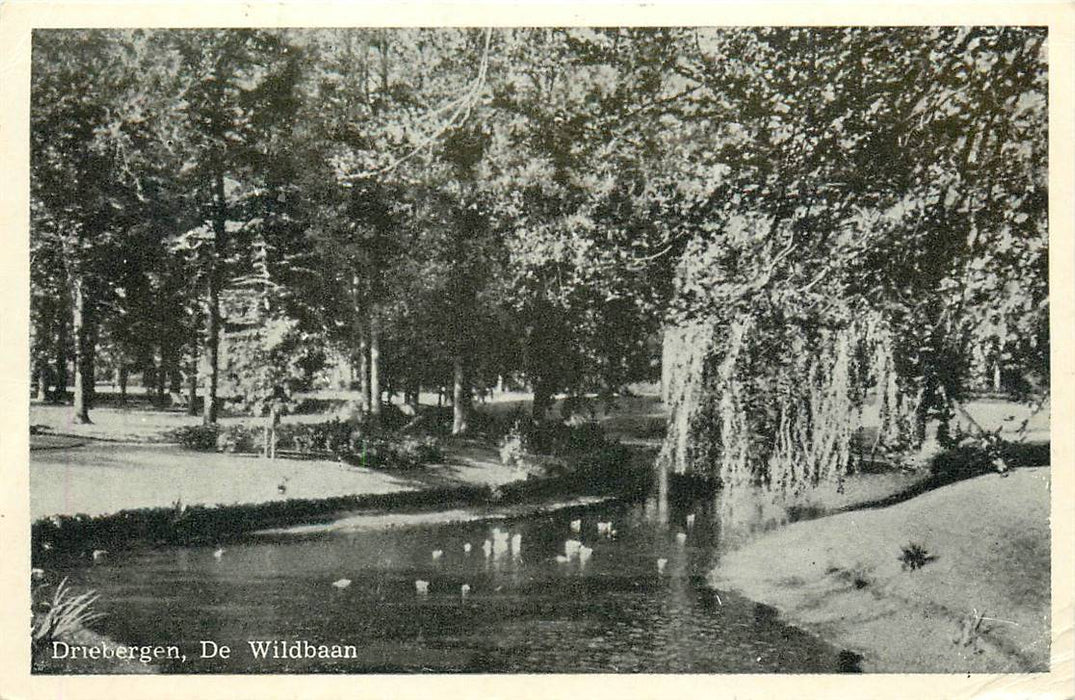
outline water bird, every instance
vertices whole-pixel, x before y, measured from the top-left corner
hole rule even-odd
[[[566,540],[564,546],[565,554],[569,557],[573,557],[578,555],[582,544],[579,540]]]
[[[693,513],[691,513],[686,516],[686,524],[687,528],[692,528],[694,527],[696,515]]]
[[[432,559],[435,560],[439,560],[442,556],[444,551],[440,550],[433,550],[432,553]]]
[[[214,558],[218,560],[222,559],[222,558],[226,550],[222,547],[218,547],[213,553]]]
[[[342,578],[333,582],[331,585],[341,590],[346,588],[352,584],[351,579]]]
[[[31,568],[31,576],[32,580],[42,580],[45,573],[43,569],[37,568]]]
[[[494,553],[499,556],[508,550],[509,546],[509,540],[510,536],[508,532],[497,529],[494,529],[492,533],[493,536],[492,545]]]
[[[667,563],[667,559],[663,558],[659,558],[657,561],[657,566],[658,574],[663,574]]]
[[[469,584],[464,583],[461,587],[461,597],[465,599],[470,594],[471,588]]]
[[[571,531],[577,533],[581,532],[581,527],[582,523],[581,519],[575,519],[570,522],[570,527]]]
[[[52,550],[53,546],[51,542],[46,541],[42,543],[42,549],[46,551],[48,551]]]
[[[687,540],[687,534],[683,532],[678,532],[676,536],[677,543],[681,545],[685,544]]]
[[[92,555],[92,560],[97,561],[104,559],[108,553],[108,550],[98,549],[100,550],[93,550]]]
[[[429,582],[422,580],[416,580],[415,583],[416,593],[419,595],[428,595]]]
[[[471,543],[467,542],[468,543],[464,543],[463,548],[465,554],[469,554],[471,552],[472,548],[472,547]]]
[[[593,549],[584,545],[579,548],[578,556],[579,555],[580,564],[584,567],[591,557],[593,553]]]

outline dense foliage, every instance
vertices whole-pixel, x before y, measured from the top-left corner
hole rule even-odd
[[[671,467],[737,482],[790,487],[841,478],[863,455],[856,431],[867,403],[879,406],[880,426],[869,451],[906,449],[970,390],[992,389],[1036,396],[1048,391],[1047,93],[1044,30],[1036,28],[783,28],[693,29],[38,30],[34,37],[32,171],[33,370],[43,397],[63,398],[69,358],[74,358],[76,414],[88,421],[95,374],[140,372],[161,398],[186,384],[192,410],[201,388],[210,425],[227,397],[257,414],[294,393],[344,379],[361,391],[355,412],[378,418],[388,391],[417,404],[419,391],[434,391],[453,404],[453,432],[468,431],[472,396],[498,385],[525,384],[534,391],[534,414],[541,418],[554,394],[611,393],[662,372],[672,416],[663,459]]]

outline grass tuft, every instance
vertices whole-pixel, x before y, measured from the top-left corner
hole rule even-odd
[[[61,640],[84,628],[92,622],[104,617],[104,613],[98,612],[93,609],[99,597],[98,593],[92,590],[76,595],[67,584],[66,576],[56,587],[51,598],[42,600],[35,607],[39,608],[33,619],[32,626],[32,649],[35,654],[52,642]],[[39,586],[34,592],[39,592],[47,586]]]

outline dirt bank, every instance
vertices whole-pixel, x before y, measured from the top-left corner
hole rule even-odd
[[[1050,643],[1050,592],[1049,467],[1019,469],[1006,478],[991,474],[946,486],[890,507],[848,512],[785,527],[724,556],[709,578],[715,587],[736,590],[756,601],[776,607],[785,618],[863,656],[862,669],[877,672],[1024,672],[1048,670]],[[925,565],[911,571],[900,560],[902,548],[914,543],[925,549]]]

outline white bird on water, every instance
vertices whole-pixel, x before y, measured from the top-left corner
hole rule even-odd
[[[683,532],[679,532],[676,536],[677,543],[681,545],[685,544],[687,540],[687,534]]]
[[[346,588],[352,584],[351,579],[342,578],[333,582],[331,585],[341,590]]]
[[[461,587],[461,598],[466,599],[470,592],[471,588],[469,584],[464,583]]]
[[[31,568],[31,576],[33,580],[42,580],[45,574],[44,570],[40,568]]]
[[[433,550],[432,553],[432,559],[435,560],[439,560],[443,555],[443,550]]]
[[[415,580],[416,593],[419,595],[427,595],[428,593],[429,582],[422,580]]]
[[[463,548],[465,554],[469,554],[471,552],[472,548],[472,547],[471,543],[467,542],[468,543],[464,543]]]
[[[696,515],[693,513],[686,515],[686,525],[689,529],[694,527]]]
[[[98,549],[100,550],[93,550],[92,555],[92,559],[95,561],[99,561],[104,559],[108,553],[108,550]]]
[[[584,545],[579,548],[579,557],[580,565],[585,566],[591,557],[593,553],[593,549]]]
[[[570,528],[573,532],[577,533],[581,532],[582,519],[575,519],[570,522]]]
[[[493,537],[492,542],[492,547],[494,554],[498,558],[508,551],[510,544],[510,536],[508,532],[497,529],[492,530]]]
[[[657,566],[658,574],[663,574],[667,563],[667,559],[663,558],[659,558],[657,561]]]
[[[226,550],[222,547],[218,547],[213,553],[214,558],[218,560],[222,559],[222,558]]]

